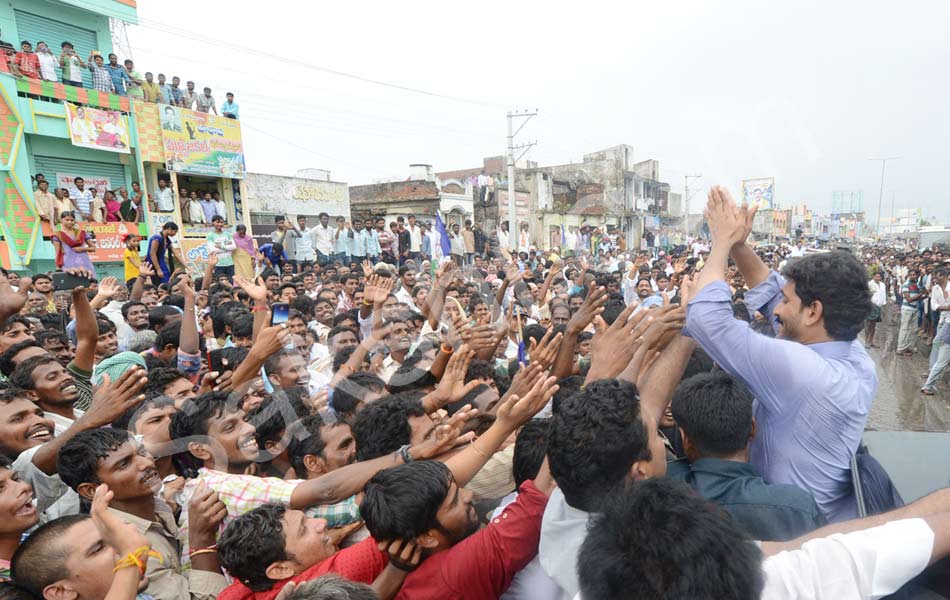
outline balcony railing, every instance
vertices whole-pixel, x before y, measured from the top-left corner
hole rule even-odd
[[[17,90],[19,94],[31,95],[84,105],[120,111],[126,113],[131,112],[130,98],[86,88],[79,88],[61,83],[20,77],[17,81]]]

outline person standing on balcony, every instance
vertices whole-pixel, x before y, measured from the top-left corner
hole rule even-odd
[[[203,90],[203,94],[197,96],[195,109],[199,112],[206,113],[212,112],[216,115],[218,114],[213,96],[211,94],[211,88],[206,86]]]
[[[82,72],[86,67],[86,63],[77,55],[71,42],[65,41],[61,45],[62,51],[59,60],[63,73],[63,80],[66,85],[83,88]]]
[[[239,106],[234,100],[234,94],[229,91],[226,95],[227,101],[222,104],[221,115],[233,119],[239,119]]]
[[[71,199],[79,210],[79,219],[83,221],[92,221],[93,197],[93,193],[84,187],[84,180],[81,176],[74,179],[74,187],[70,192]]]
[[[168,181],[160,178],[158,181],[158,188],[153,195],[156,203],[156,210],[159,212],[174,212],[174,193],[168,186]]]
[[[186,84],[186,90],[182,92],[182,107],[193,110],[197,95],[194,89],[196,84],[192,81],[188,81]]]
[[[123,64],[130,81],[131,81],[128,86],[128,97],[138,100],[144,100],[144,90],[143,86],[144,82],[141,74],[134,69],[134,62],[130,59],[126,59]]]
[[[172,83],[170,87],[171,95],[169,98],[169,103],[176,106],[183,106],[183,90],[180,89],[180,78],[176,76],[173,76]]]
[[[166,83],[166,78],[164,74],[160,73],[158,75],[158,83],[160,94],[158,102],[165,104],[174,104],[173,99],[173,94],[171,86]]]
[[[21,75],[33,79],[40,79],[40,62],[38,57],[33,51],[30,41],[23,41],[21,44],[21,52],[16,53],[15,61]]]
[[[107,93],[115,93],[115,88],[110,71],[104,67],[104,59],[98,51],[92,51],[89,58],[88,67],[92,74],[93,82],[93,89]]]
[[[39,182],[39,187],[34,193],[34,204],[40,219],[49,223],[51,227],[56,223],[55,211],[56,209],[55,196],[49,190],[49,183],[45,180]]]
[[[154,82],[152,72],[145,72],[145,81],[142,85],[142,87],[145,102],[159,102],[161,98],[161,91],[159,85]]]
[[[56,71],[58,60],[45,42],[41,41],[37,43],[36,53],[40,64],[40,75],[43,80],[57,82],[58,78]]]
[[[127,96],[127,90],[129,85],[133,83],[125,67],[118,64],[117,56],[113,53],[108,54],[109,63],[106,67],[110,75],[115,93],[121,96]]]

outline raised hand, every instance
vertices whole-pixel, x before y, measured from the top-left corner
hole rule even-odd
[[[369,278],[373,273],[373,266],[371,261],[367,259],[364,259],[361,264],[362,270],[365,278]]]
[[[570,334],[576,335],[583,331],[592,321],[604,311],[605,304],[609,298],[605,288],[601,286],[592,286],[588,291],[587,297],[584,302],[572,316],[566,327],[566,331]]]
[[[244,277],[236,275],[233,279],[234,283],[243,289],[255,302],[266,303],[267,299],[267,290],[263,278],[259,277],[256,283],[253,282]]]
[[[462,400],[468,393],[480,385],[480,381],[474,380],[466,384],[464,380],[469,364],[476,353],[464,344],[454,352],[447,364],[442,377],[437,386],[435,391],[428,395],[428,400],[432,401],[435,407],[440,408],[448,404]]]
[[[710,233],[714,243],[726,244],[730,247],[745,240],[745,228],[748,215],[748,207],[738,208],[727,189],[719,186],[713,186],[709,191],[707,204],[704,212],[710,229]]]
[[[107,299],[112,299],[119,292],[120,286],[118,283],[117,278],[113,276],[109,276],[102,279],[99,283],[97,294]]]
[[[509,262],[504,268],[505,275],[505,279],[511,287],[513,285],[519,280],[520,280],[522,275],[517,264],[513,262]]]
[[[155,271],[151,263],[143,262],[139,265],[139,271],[141,275],[147,279],[155,275]]]
[[[441,287],[446,287],[450,285],[455,276],[455,271],[457,266],[454,261],[449,260],[442,263],[438,266],[436,273],[436,280]]]
[[[437,426],[431,437],[411,449],[413,459],[431,459],[445,453],[462,444],[472,441],[476,435],[473,431],[462,435],[461,430],[465,423],[476,415],[478,411],[466,405],[445,422]]]
[[[104,543],[114,549],[116,553],[123,557],[134,552],[143,546],[150,547],[150,542],[133,526],[123,521],[117,516],[108,510],[109,503],[113,497],[113,493],[106,484],[100,484],[94,494],[90,513],[92,520]]]
[[[496,423],[502,423],[510,431],[514,431],[536,415],[551,399],[559,388],[556,377],[540,377],[524,396],[512,395],[499,404],[496,414]]]
[[[383,277],[377,274],[373,274],[368,277],[364,290],[364,301],[376,304],[380,304],[386,300],[395,284],[395,279],[390,277]]]
[[[29,289],[32,282],[32,278],[21,278],[17,291],[13,290],[6,276],[0,273],[0,323],[5,322],[6,319],[20,312],[25,304],[29,293]]]
[[[119,417],[145,400],[144,394],[140,394],[148,380],[146,371],[139,367],[134,367],[123,372],[115,382],[111,381],[109,375],[104,375],[102,382],[94,388],[93,399],[91,405],[80,418],[94,428],[108,425]]]
[[[562,337],[562,333],[554,334],[553,329],[549,329],[539,342],[532,338],[529,345],[528,354],[529,359],[532,364],[537,363],[544,369],[548,369],[553,363],[558,351]]]
[[[228,514],[227,508],[219,498],[218,494],[202,481],[195,490],[189,502],[188,522],[189,526],[189,538],[192,543],[192,548],[210,546],[215,542],[219,525]]]
[[[591,367],[586,379],[588,383],[597,379],[614,378],[628,366],[640,344],[639,333],[637,328],[641,321],[652,322],[651,310],[642,310],[631,318],[638,305],[632,304],[627,306],[609,327],[603,333],[599,333],[592,338],[591,355]]]

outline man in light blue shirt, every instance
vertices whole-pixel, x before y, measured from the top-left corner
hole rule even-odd
[[[353,228],[349,244],[350,262],[358,266],[366,259],[367,253],[367,239],[363,227],[363,221],[358,218],[353,218]]]
[[[367,257],[374,265],[379,261],[381,250],[379,239],[379,233],[373,226],[374,221],[368,218],[365,222],[365,226],[361,233],[364,235],[366,245]]]
[[[234,94],[229,91],[226,95],[227,100],[221,105],[221,115],[228,118],[239,119],[239,106],[234,100]]]
[[[727,190],[714,186],[706,209],[713,242],[712,251],[689,296],[686,331],[723,369],[745,381],[756,398],[755,416],[759,432],[750,447],[750,461],[770,483],[792,484],[812,493],[827,519],[834,522],[854,518],[857,514],[849,463],[859,444],[878,383],[874,363],[856,339],[871,308],[864,266],[846,250],[815,254],[789,262],[783,276],[771,271],[746,244],[755,210],[737,209]],[[723,279],[730,253],[751,289],[744,298],[750,312],[759,311],[777,327],[778,339],[756,333],[744,322],[734,318],[730,288]]]

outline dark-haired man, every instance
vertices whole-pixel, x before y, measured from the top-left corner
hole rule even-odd
[[[639,483],[605,501],[602,512],[592,519],[590,530],[580,552],[577,566],[582,600],[618,600],[622,598],[720,598],[757,600],[830,599],[867,600],[889,596],[931,564],[950,554],[950,495],[945,489],[925,497],[911,505],[881,515],[827,526],[806,536],[784,543],[756,543],[732,524],[726,516],[682,485],[661,478]]]
[[[144,592],[157,600],[211,600],[227,586],[215,552],[196,554],[191,561],[192,568],[187,577],[182,571],[178,529],[172,509],[155,495],[163,484],[154,460],[143,447],[139,446],[125,430],[108,428],[91,430],[76,435],[62,447],[56,464],[62,480],[86,502],[91,502],[96,489],[101,484],[106,484],[114,492],[108,509],[124,521],[134,526],[148,541],[158,556],[149,556],[145,572],[149,584]],[[228,510],[212,490],[200,486],[191,497],[189,509],[189,547],[195,549],[213,547],[218,526]]]
[[[813,497],[808,492],[791,485],[767,483],[748,461],[749,444],[756,434],[751,393],[742,382],[723,372],[698,374],[682,382],[675,392],[671,406],[673,417],[680,430],[682,442],[688,462],[676,461],[668,465],[668,477],[689,483],[703,497],[725,508],[739,527],[754,539],[766,541],[786,541],[810,532],[824,525],[825,521]]]
[[[746,382],[757,400],[755,417],[761,433],[751,442],[750,461],[769,482],[791,484],[813,493],[827,519],[838,521],[856,516],[850,470],[850,459],[857,450],[877,385],[875,365],[856,338],[871,310],[866,269],[850,252],[840,251],[815,254],[788,263],[782,276],[770,270],[746,243],[755,209],[737,208],[727,190],[715,186],[710,193],[707,211],[713,246],[688,305],[687,331],[723,369]],[[730,254],[750,288],[744,299],[750,311],[758,310],[776,325],[779,339],[758,334],[733,316],[731,289],[723,279]]]
[[[328,422],[318,415],[313,415],[300,420],[299,425],[306,434],[292,437],[287,449],[289,459],[297,478],[309,480],[356,462],[356,446],[350,426],[344,422]]]
[[[172,442],[183,445],[191,459],[201,464],[196,477],[188,480],[182,493],[185,503],[201,483],[218,493],[229,511],[224,524],[251,510],[266,504],[277,504],[299,510],[312,509],[319,517],[321,508],[333,512],[333,504],[345,501],[358,492],[377,471],[394,466],[406,460],[424,460],[440,455],[457,440],[458,429],[444,428],[444,436],[433,436],[424,443],[402,448],[398,451],[373,460],[345,466],[323,476],[307,481],[264,478],[243,474],[248,466],[258,459],[260,453],[252,424],[245,421],[245,414],[227,392],[210,392],[195,398],[191,410],[177,412],[172,419],[169,430]],[[187,504],[182,504],[182,514],[179,520],[179,536],[183,545],[187,544]],[[296,421],[297,415],[291,412],[287,417],[288,422]],[[183,555],[188,554],[185,546]]]
[[[577,592],[576,564],[579,550],[587,531],[589,515],[598,511],[600,503],[613,492],[633,482],[653,477],[662,477],[666,472],[665,447],[658,430],[660,410],[651,402],[642,402],[636,387],[626,381],[605,379],[592,382],[579,392],[560,401],[555,407],[548,439],[548,456],[551,472],[558,485],[550,500],[543,519],[538,557],[543,570],[558,586],[557,594],[547,597],[572,600]]]

